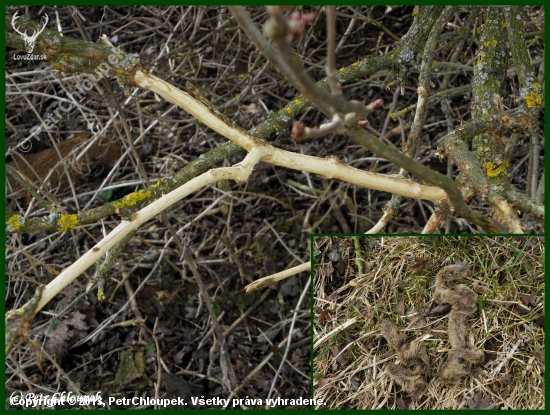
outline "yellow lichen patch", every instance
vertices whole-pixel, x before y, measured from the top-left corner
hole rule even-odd
[[[397,119],[397,113],[393,112],[389,114],[391,115],[389,116],[393,119],[392,120],[396,121]]]
[[[163,178],[160,178],[155,184],[151,185],[152,188],[156,188],[163,182]]]
[[[355,67],[359,65],[359,61],[355,62],[350,66],[354,66]]]
[[[104,290],[102,288],[98,288],[97,297],[99,301],[103,301],[104,297],[105,299]]]
[[[139,202],[150,197],[151,195],[151,190],[147,191],[139,190],[138,192],[134,192],[128,195],[118,202],[116,202],[112,205],[116,208],[130,207],[134,206]]]
[[[491,41],[488,40],[484,42],[484,46],[488,47],[489,46],[493,46],[493,47],[497,45],[498,43],[499,42],[495,39],[494,39]]]
[[[535,108],[542,105],[542,95],[533,91],[531,91],[525,98],[528,108]]]
[[[533,83],[535,84],[533,85],[535,89],[540,89],[541,87],[540,83],[536,82],[537,83]]]
[[[507,26],[508,25],[504,22],[501,22],[501,28],[506,28]]]
[[[60,218],[57,222],[58,226],[57,230],[63,232],[73,228],[78,224],[78,220],[77,215],[73,214],[62,214]]]
[[[20,219],[19,215],[13,215],[8,219],[7,224],[10,229],[9,230],[17,231],[21,226],[21,217]]]
[[[487,162],[486,164],[486,168],[487,176],[490,177],[495,177],[501,175],[499,174],[503,174],[507,175],[508,174],[507,170],[508,164],[506,160],[504,160],[501,164],[497,166],[493,163],[491,162]]]
[[[345,69],[345,67],[343,67],[338,71],[343,72]]]
[[[406,108],[403,109],[398,111],[400,115],[403,115],[407,113],[408,111],[408,109]]]
[[[292,113],[292,109],[289,107],[287,107],[287,111],[289,115],[290,114]]]
[[[302,102],[300,99],[296,99],[295,103],[297,104],[295,105],[301,105],[302,103]]]

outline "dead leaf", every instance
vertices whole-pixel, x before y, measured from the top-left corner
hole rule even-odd
[[[329,297],[329,301],[333,301],[336,302],[340,297],[340,295],[338,291],[334,291]]]
[[[468,266],[461,260],[457,259],[456,261],[455,259],[455,265]]]
[[[341,260],[335,263],[334,266],[337,271],[341,276],[345,274],[346,266],[345,262]]]
[[[487,410],[495,408],[496,405],[493,403],[491,403],[491,399],[489,396],[482,398],[481,392],[480,394],[479,392],[474,395],[473,399],[467,399],[467,403],[470,409],[483,409]]]
[[[443,321],[438,321],[432,328],[431,334],[436,337],[441,338],[446,338],[447,336],[447,328]]]
[[[419,274],[425,267],[428,261],[424,259],[419,257],[416,257],[414,258],[415,264],[410,267],[412,273],[415,274]]]
[[[432,330],[431,333],[434,337],[441,338],[443,338],[447,337],[447,332],[444,330]]]
[[[44,346],[45,350],[52,355],[56,355],[58,359],[62,358],[67,352],[71,346],[85,336],[85,331],[89,328],[85,321],[85,316],[77,310],[70,319],[64,320],[46,334],[47,339]]]
[[[314,389],[316,390],[320,390],[324,388],[328,383],[328,379],[324,378],[320,378],[315,384]]]
[[[430,313],[435,314],[441,314],[449,312],[451,309],[451,305],[449,304],[439,304],[430,311]]]
[[[188,352],[190,351],[185,349],[187,348],[185,347],[183,348],[173,356],[173,359],[174,363],[179,364],[181,363],[186,352]],[[237,360],[237,362],[240,362],[240,360]]]
[[[404,315],[405,313],[405,300],[403,296],[401,294],[398,299],[396,308],[398,313],[401,315]]]
[[[544,329],[545,325],[544,324],[544,315],[539,317],[534,321],[537,326]]]
[[[524,304],[522,305],[536,307],[538,304],[536,297],[532,294],[521,294],[519,295],[520,301]]]
[[[350,378],[351,383],[351,388],[353,391],[357,391],[360,388],[361,384],[361,378],[357,375],[355,375]]]
[[[540,352],[536,352],[535,354],[535,358],[544,364],[545,360],[545,358],[544,354]]]
[[[402,398],[398,398],[396,402],[397,409],[403,410],[406,409],[406,406],[403,399]]]
[[[333,263],[339,261],[340,257],[340,256],[337,251],[331,251],[327,256],[329,260],[333,262]]]
[[[363,264],[365,265],[364,266],[363,270],[364,274],[366,274],[370,272],[373,268],[373,263],[371,262],[367,262]]]
[[[324,321],[329,321],[331,316],[331,310],[329,309],[323,311],[318,315],[317,320],[319,324],[323,324],[326,322]]]
[[[337,344],[331,347],[331,351],[334,357],[336,358],[336,362],[343,365],[346,364],[347,360],[346,359],[342,353],[341,354],[342,350],[341,344]]]
[[[434,263],[434,265],[436,269],[441,267],[444,264],[448,257],[446,256],[444,256],[440,258]]]
[[[332,266],[328,265],[329,266],[320,267],[319,269],[319,273],[320,273],[322,277],[326,277],[330,276],[334,272],[334,268]]]
[[[523,304],[524,306],[528,306],[530,301],[529,300],[529,295],[527,294],[520,294],[519,296],[520,300]]]
[[[121,353],[119,366],[115,375],[114,383],[118,391],[125,389],[141,389],[153,386],[153,383],[147,376],[145,373],[145,361],[143,352],[136,350],[126,350]]]
[[[408,408],[408,406],[404,399],[402,398],[398,398],[396,402],[397,409],[402,410],[404,410]]]
[[[519,315],[523,315],[527,314],[531,311],[529,308],[519,304],[517,304],[513,307],[512,312],[515,314]]]
[[[246,113],[247,112],[249,114],[255,114],[257,110],[256,105],[255,103],[251,103],[250,105],[244,105],[243,103],[242,107]]]

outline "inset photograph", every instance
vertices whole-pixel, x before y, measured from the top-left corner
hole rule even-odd
[[[314,271],[314,397],[324,402],[317,409],[544,409],[544,238],[533,236],[520,237],[486,236],[381,236],[373,237],[340,235],[313,237]]]

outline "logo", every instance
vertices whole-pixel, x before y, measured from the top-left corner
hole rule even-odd
[[[30,55],[33,51],[37,38],[44,29],[49,19],[47,14],[45,14],[45,20],[42,27],[39,31],[35,30],[32,36],[27,35],[26,30],[22,33],[16,26],[16,21],[18,17],[16,12],[12,19],[12,26],[15,31],[22,36],[23,40],[24,40],[26,49]],[[42,17],[41,21],[44,19]]]

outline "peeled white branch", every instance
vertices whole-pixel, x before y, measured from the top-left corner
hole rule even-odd
[[[300,265],[266,277],[261,278],[246,286],[245,288],[246,292],[253,292],[258,290],[272,285],[279,281],[285,279],[302,272],[309,271],[311,266],[309,262],[307,262]]]
[[[420,184],[414,181],[394,176],[388,176],[365,171],[351,167],[341,161],[336,157],[321,158],[290,152],[269,145],[270,151],[266,152],[262,160],[282,167],[318,174],[330,179],[336,179],[367,188],[384,191],[408,197],[435,201],[448,198],[446,194],[440,187]],[[245,149],[249,152],[256,144],[256,139],[247,133],[226,123],[209,108],[187,93],[152,75],[137,71],[134,80],[140,87],[153,92],[167,100],[181,107],[209,127]]]
[[[135,75],[135,81],[141,87],[152,91],[169,101],[181,107],[211,128],[250,152],[242,162],[232,167],[213,169],[195,178],[137,212],[133,213],[131,221],[124,221],[92,249],[86,253],[45,287],[36,311],[42,309],[51,299],[104,255],[119,241],[131,231],[139,229],[142,224],[188,195],[220,180],[232,179],[238,182],[246,182],[254,167],[261,160],[280,166],[318,174],[330,179],[336,179],[368,188],[387,191],[409,197],[433,200],[439,200],[447,197],[445,192],[437,187],[420,184],[410,180],[368,172],[351,167],[342,162],[336,157],[319,158],[290,152],[273,147],[263,140],[257,140],[245,132],[226,123],[219,115],[187,93],[154,76],[137,71]],[[304,267],[305,265],[293,269]]]
[[[213,169],[191,180],[180,187],[165,195],[139,211],[134,213],[130,221],[123,221],[102,240],[49,283],[44,290],[35,312],[39,311],[56,295],[103,256],[118,242],[131,231],[139,229],[144,223],[186,196],[218,181],[231,179],[240,183],[246,182],[254,167],[260,160],[264,152],[269,151],[269,147],[257,146],[246,156],[244,160],[232,167]]]

